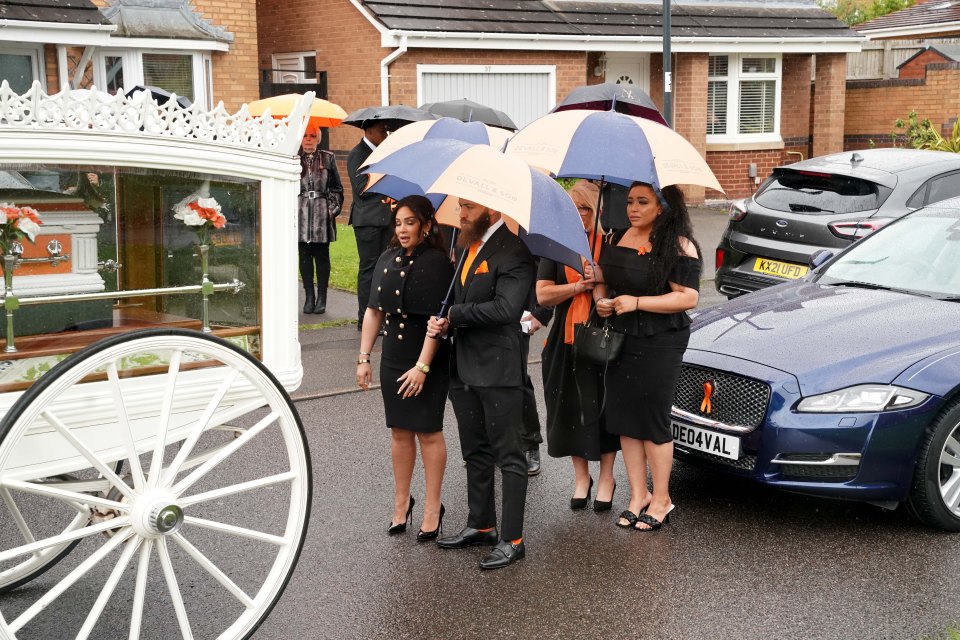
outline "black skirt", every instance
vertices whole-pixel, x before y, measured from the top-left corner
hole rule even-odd
[[[381,390],[384,404],[386,425],[391,428],[395,427],[417,432],[438,432],[442,430],[445,407],[449,385],[449,378],[446,367],[440,366],[431,369],[427,376],[420,394],[404,399],[397,392],[400,386],[396,379],[411,368],[411,364],[392,363],[383,358],[380,367]]]
[[[648,336],[627,335],[619,358],[609,365],[606,378],[607,398],[605,414],[607,432],[642,440],[648,440],[658,444],[664,444],[673,440],[670,419],[670,412],[681,367],[682,359],[689,337],[689,327],[679,330],[667,331]]]

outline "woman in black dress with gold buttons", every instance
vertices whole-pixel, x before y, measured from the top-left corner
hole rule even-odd
[[[667,186],[659,193],[648,184],[634,182],[627,195],[627,211],[630,227],[614,236],[601,252],[594,291],[597,311],[601,317],[612,317],[612,327],[626,333],[620,357],[607,368],[606,429],[619,436],[631,492],[629,508],[622,512],[617,525],[643,531],[659,530],[674,508],[669,493],[669,478],[674,458],[670,411],[684,352],[688,341],[690,320],[685,311],[696,307],[702,262],[701,252],[692,234],[692,226],[682,193],[677,187]],[[653,484],[652,495],[647,488],[646,464],[650,467]]]
[[[364,315],[357,369],[357,382],[365,391],[372,382],[370,355],[381,324],[384,328],[380,373],[380,381],[387,425],[393,434],[391,447],[395,484],[395,507],[388,533],[404,533],[415,502],[409,492],[419,440],[426,484],[424,514],[417,541],[435,540],[442,524],[441,488],[446,459],[445,441],[441,432],[450,376],[445,366],[431,367],[431,362],[446,363],[445,342],[426,338],[427,318],[438,311],[453,275],[453,268],[444,251],[431,202],[422,196],[410,196],[399,201],[395,209],[395,234],[388,249],[381,255],[374,272],[369,305]]]

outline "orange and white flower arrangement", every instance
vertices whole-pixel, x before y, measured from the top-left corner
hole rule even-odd
[[[35,209],[25,206],[19,207],[12,203],[0,203],[0,253],[7,254],[15,243],[20,242],[26,237],[31,243],[35,241],[36,236],[39,232],[42,221],[39,214]]]
[[[221,229],[226,225],[226,219],[222,213],[219,203],[212,197],[200,197],[194,200],[178,205],[175,209],[175,218],[181,220],[186,226],[194,227],[201,245],[210,245],[210,228]]]

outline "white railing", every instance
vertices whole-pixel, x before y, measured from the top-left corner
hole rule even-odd
[[[25,94],[17,94],[4,79],[0,85],[0,127],[39,130],[68,130],[101,133],[133,133],[202,141],[254,150],[271,151],[293,156],[299,148],[313,96],[309,91],[288,117],[276,119],[268,112],[261,116],[251,116],[245,104],[237,113],[229,114],[221,103],[209,111],[195,104],[187,109],[178,104],[175,93],[161,106],[145,91],[128,98],[121,94],[114,95],[94,89],[67,90],[51,95],[45,93],[37,81]]]

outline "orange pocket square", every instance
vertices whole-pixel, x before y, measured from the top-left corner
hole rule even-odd
[[[474,275],[478,275],[488,273],[489,271],[488,265],[486,259],[480,263],[480,265],[474,270]]]

